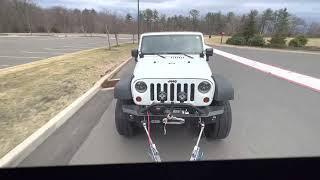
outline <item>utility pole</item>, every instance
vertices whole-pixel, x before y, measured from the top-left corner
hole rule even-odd
[[[137,19],[138,23],[137,21],[138,25],[138,45],[140,41],[140,15],[139,4],[139,0],[138,1],[138,15]]]

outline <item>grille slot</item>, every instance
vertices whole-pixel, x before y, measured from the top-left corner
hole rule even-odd
[[[156,90],[157,94],[157,101],[160,101],[159,92],[160,94],[161,88],[161,84],[159,82],[157,85],[157,92]]]
[[[154,98],[154,85],[152,82],[150,85],[150,98],[153,102]]]
[[[189,95],[188,90],[188,84],[186,82],[184,85],[184,92],[185,92],[187,96],[187,101],[188,99],[188,93]]]
[[[177,85],[177,96],[181,91],[181,84],[179,82]]]
[[[191,86],[190,99],[190,101],[194,101],[194,95],[195,89],[194,91],[195,86],[192,82]]]
[[[170,85],[170,101],[174,101],[174,85],[172,82]]]
[[[166,94],[165,100],[163,101],[167,101],[168,97],[168,87],[167,83],[164,83],[163,86],[164,91]]]

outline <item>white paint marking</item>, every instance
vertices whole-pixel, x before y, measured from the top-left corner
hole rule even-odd
[[[77,48],[90,49],[96,47],[100,47],[104,45],[102,44],[101,44],[97,46],[74,46],[71,48],[68,49],[79,49]]]
[[[104,43],[88,43],[86,44],[95,45],[102,44]]]
[[[36,52],[26,51],[22,51],[22,53],[35,54],[49,54],[47,53],[54,54],[61,54],[57,52]]]
[[[27,59],[25,58],[30,59],[45,58],[43,57],[30,57],[24,56],[26,57],[16,56],[0,56],[0,58],[18,58]]]
[[[77,50],[84,50],[79,48],[65,49],[51,48],[44,48],[45,50],[54,51],[64,51]]]
[[[315,91],[320,92],[320,79],[319,79],[309,76],[297,73],[283,69],[269,65],[255,61],[242,57],[219,50],[215,49],[214,48],[214,53],[220,55],[237,62],[245,65],[259,70],[284,79],[302,86],[310,88]]]

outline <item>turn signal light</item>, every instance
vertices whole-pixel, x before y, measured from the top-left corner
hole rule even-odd
[[[137,96],[136,99],[137,102],[141,102],[142,100],[143,99],[139,96]]]
[[[208,103],[210,99],[207,97],[206,96],[203,100],[203,102]]]

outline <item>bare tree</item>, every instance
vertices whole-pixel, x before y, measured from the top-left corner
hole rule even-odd
[[[289,18],[290,23],[289,28],[289,35],[293,36],[299,34],[305,34],[307,31],[307,26],[306,22],[302,19],[296,16],[291,15]]]
[[[312,23],[311,23],[308,29],[308,32],[307,33],[311,36],[316,37],[320,37],[320,23],[314,22]]]
[[[192,18],[192,23],[194,32],[196,30],[197,30],[199,23],[199,16],[200,12],[198,10],[194,9],[190,10],[189,14],[190,14]]]
[[[13,2],[15,6],[16,10],[18,13],[20,17],[23,21],[23,24],[28,26],[27,27],[27,28],[30,34],[31,35],[32,35],[32,31],[31,16],[30,17],[31,9],[32,4],[33,6],[33,1],[31,0],[13,0]]]
[[[0,0],[0,32],[29,32],[31,35],[33,32],[62,33],[66,34],[71,32],[78,33],[90,33],[91,37],[95,33],[106,33],[108,28],[109,34],[114,34],[117,41],[119,33],[132,33],[133,41],[137,25],[137,19],[131,18],[135,15],[128,14],[126,15],[116,14],[106,10],[97,11],[93,9],[86,9],[82,10],[76,9],[68,9],[64,7],[57,7],[43,8],[37,5],[36,0]],[[200,31],[209,34],[216,34],[222,31],[229,35],[233,35],[239,33],[243,33],[246,21],[250,17],[248,16],[231,12],[226,13],[216,12],[209,12],[202,17],[200,11],[193,9],[189,11],[188,15],[178,14],[170,16],[160,13],[155,9],[146,9],[139,14],[141,19],[140,24],[142,32],[155,31]],[[262,35],[272,35],[273,31],[278,31],[279,27],[283,27],[282,24],[286,24],[285,27],[288,27],[288,33],[292,35],[301,34],[306,34],[312,36],[320,35],[317,23],[309,25],[301,18],[294,16],[290,16],[288,22],[286,21],[283,23],[279,22],[279,11],[275,11],[271,9],[267,9],[256,17],[257,31]],[[109,27],[106,29],[106,24]]]
[[[266,26],[270,25],[270,23],[273,19],[273,11],[269,8],[270,9],[265,9],[267,10],[263,11],[262,17],[261,15],[260,31],[260,34],[264,34],[266,27]]]
[[[127,27],[131,27],[133,23],[133,18],[131,14],[129,12],[126,16],[125,21],[127,25]],[[132,35],[132,40],[134,45],[134,31],[131,31]],[[127,28],[130,29],[132,28]]]
[[[107,25],[105,25],[106,34],[107,34],[108,45],[108,49],[111,50],[111,45],[110,41],[109,30]]]

